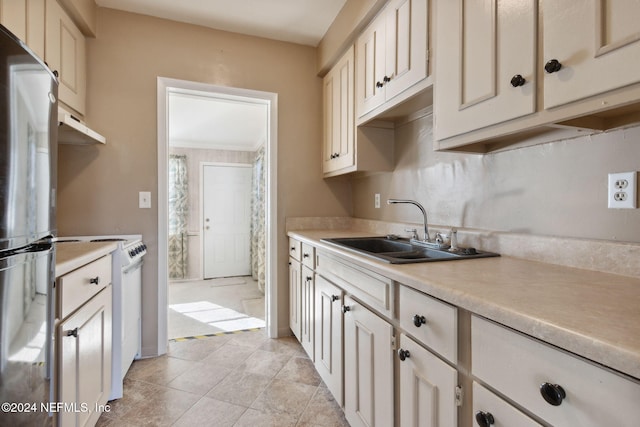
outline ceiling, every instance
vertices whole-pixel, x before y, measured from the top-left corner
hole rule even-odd
[[[178,0],[95,0],[99,6],[121,10],[228,31],[311,46],[316,47],[347,0]]]
[[[240,151],[255,151],[266,142],[268,129],[268,104],[262,101],[233,96],[214,95],[208,92],[173,90],[169,92],[168,110],[169,114],[169,145],[173,147],[213,149]]]

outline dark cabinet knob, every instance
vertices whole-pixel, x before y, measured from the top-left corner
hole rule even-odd
[[[381,88],[385,85],[383,83],[378,81],[377,83],[376,81],[376,86],[377,88]]]
[[[57,70],[53,70],[53,73],[56,78],[60,77],[59,76],[59,72]]]
[[[494,424],[495,421],[493,416],[490,412],[479,411],[475,413],[475,417],[477,424],[481,427],[488,427],[493,424]]]
[[[291,251],[294,252],[296,251],[296,247],[291,247]]]
[[[342,309],[343,313],[345,313],[345,314],[352,309],[351,308],[350,306],[343,306]]]
[[[341,298],[337,295],[332,295],[331,297],[331,301],[334,302],[340,299]]]
[[[335,158],[335,154],[331,154],[330,157],[330,159],[334,159]]]
[[[557,72],[562,68],[562,64],[556,59],[551,59],[546,63],[544,67],[546,72],[549,73],[553,73]]]
[[[308,282],[312,281],[312,277],[310,276],[306,276],[306,281]]]
[[[410,357],[410,352],[401,348],[401,349],[398,350],[398,354],[399,358],[401,361],[405,361],[405,359]]]
[[[562,402],[566,395],[565,391],[561,386],[557,384],[553,384],[546,382],[540,386],[540,392],[545,401],[551,405],[555,406],[559,406]]]
[[[310,255],[308,253],[304,253],[303,256],[303,258],[309,258]]]
[[[391,81],[391,78],[387,76],[384,76],[383,81],[385,83],[387,83]]]
[[[99,276],[94,277],[96,278],[90,278],[88,283],[98,285],[100,284],[100,280]]]
[[[413,322],[416,327],[420,327],[421,325],[426,324],[426,320],[425,316],[422,316],[417,314],[413,316]]]
[[[340,155],[340,153],[335,153],[335,158],[338,158]]]
[[[78,336],[78,328],[74,328],[73,330],[70,330],[66,332],[66,336],[72,336],[77,338]]]
[[[513,87],[517,87],[522,86],[526,83],[526,80],[522,75],[518,74],[513,76],[510,82]]]

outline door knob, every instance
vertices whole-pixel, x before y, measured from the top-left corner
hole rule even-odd
[[[564,398],[566,398],[566,394],[564,390],[561,386],[557,384],[553,384],[546,382],[540,386],[540,392],[545,401],[551,405],[556,406],[560,406]]]
[[[399,358],[401,361],[405,361],[405,359],[410,357],[410,352],[401,348],[401,349],[398,350],[398,354]]]
[[[526,83],[526,79],[521,75],[519,74],[517,74],[513,76],[510,82],[513,87],[517,87],[522,86]]]
[[[480,427],[488,427],[493,424],[495,423],[495,421],[493,415],[489,412],[479,411],[475,414],[475,418],[477,423]]]
[[[421,325],[426,324],[426,320],[425,316],[422,316],[417,314],[413,316],[413,322],[416,327],[420,327]]]

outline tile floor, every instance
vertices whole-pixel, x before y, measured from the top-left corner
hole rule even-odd
[[[241,426],[260,427],[265,426],[348,427],[343,412],[319,377],[311,361],[295,338],[268,339],[262,330],[178,342],[170,341],[168,354],[160,357],[135,361],[125,379],[124,398],[110,402],[111,411],[102,415],[97,425],[103,427],[181,426]]]

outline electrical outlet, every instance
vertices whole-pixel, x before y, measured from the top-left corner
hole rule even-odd
[[[377,209],[381,208],[380,207],[380,195],[379,193],[375,193],[374,200],[374,207]]]
[[[637,182],[637,174],[634,170],[633,172],[621,173],[612,173],[608,175],[608,208],[636,208],[636,198],[637,192],[636,188]]]

